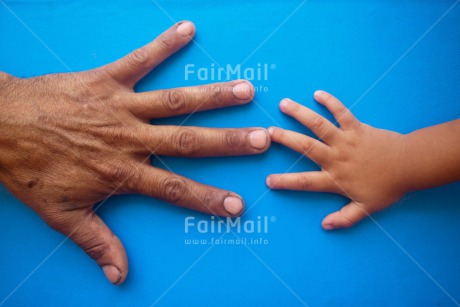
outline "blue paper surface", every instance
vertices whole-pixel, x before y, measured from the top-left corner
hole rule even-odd
[[[409,194],[397,204],[348,230],[324,232],[320,225],[322,218],[345,204],[348,200],[338,195],[268,190],[264,183],[267,174],[287,171],[300,155],[274,143],[268,152],[260,156],[198,159],[163,158],[172,170],[195,180],[237,192],[245,198],[247,211],[241,222],[267,220],[267,233],[237,233],[248,244],[186,244],[186,240],[236,239],[233,233],[202,233],[195,227],[186,233],[184,227],[187,216],[210,224],[214,218],[142,196],[129,195],[110,198],[97,212],[124,243],[129,257],[129,276],[122,286],[116,287],[107,282],[99,267],[74,244],[51,229],[33,212],[0,186],[0,300],[5,306],[158,305],[220,305],[224,306],[283,305],[401,306],[405,305],[452,306],[460,302],[460,183]],[[258,91],[254,102],[249,105],[195,114],[185,124],[210,127],[280,126],[310,134],[306,129],[278,111],[278,102],[287,96],[331,118],[327,111],[312,100],[315,89],[325,89],[342,100],[360,120],[374,126],[404,133],[460,117],[460,6],[457,1],[190,1],[24,1],[0,1],[0,70],[22,77],[61,72],[86,70],[111,62],[151,40],[175,22],[186,19],[193,21],[197,28],[196,41],[174,56],[137,85],[137,92],[209,83],[192,74],[185,78],[185,66],[192,63],[196,69],[242,64],[242,69],[268,64],[268,78],[252,81]],[[314,163],[303,158],[289,170],[293,172],[317,169]],[[177,117],[154,122],[161,124],[180,124],[186,117]],[[262,238],[263,244],[251,244]]]

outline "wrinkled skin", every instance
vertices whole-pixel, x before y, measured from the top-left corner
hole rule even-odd
[[[238,194],[201,184],[151,165],[149,159],[151,155],[162,155],[196,157],[256,154],[264,152],[270,145],[269,134],[262,128],[230,129],[211,129],[190,127],[149,125],[150,120],[228,106],[239,105],[250,102],[255,92],[250,83],[242,80],[191,88],[182,88],[134,94],[133,87],[137,82],[165,59],[190,42],[196,32],[191,22],[183,22],[173,26],[152,42],[115,62],[93,70],[76,73],[46,75],[34,78],[20,79],[0,72],[1,133],[0,138],[0,180],[15,196],[39,214],[49,226],[69,237],[101,266],[107,278],[114,284],[122,284],[128,273],[127,256],[122,244],[93,210],[95,204],[114,194],[137,193],[161,199],[177,205],[220,216],[238,216],[244,211],[244,203]]]

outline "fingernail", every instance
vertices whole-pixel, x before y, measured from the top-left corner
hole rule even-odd
[[[250,85],[246,82],[243,82],[238,84],[233,87],[233,95],[239,99],[247,99],[251,98],[252,92],[252,86]]]
[[[323,229],[328,230],[333,230],[334,228],[335,227],[331,224],[325,224],[324,226],[323,224]]]
[[[182,35],[185,36],[191,35],[193,33],[194,29],[194,27],[192,23],[188,21],[186,21],[179,24],[179,26],[177,28],[177,32]]]
[[[116,285],[120,281],[122,277],[121,273],[115,266],[111,265],[106,265],[101,267],[106,277],[111,283]]]
[[[256,149],[262,149],[266,147],[268,140],[268,136],[266,131],[261,129],[259,130],[255,130],[249,133],[249,140],[252,147]]]
[[[271,128],[267,128],[269,129],[267,130],[270,136],[273,136],[274,132],[274,128],[270,127]]]
[[[236,215],[240,213],[243,209],[243,203],[241,199],[237,197],[231,196],[229,196],[225,198],[223,205],[226,211],[231,215]]]
[[[319,97],[325,92],[321,90],[317,90],[316,92],[315,90],[314,97],[317,98]]]
[[[271,188],[272,184],[272,180],[270,176],[269,175],[266,179],[266,185]]]

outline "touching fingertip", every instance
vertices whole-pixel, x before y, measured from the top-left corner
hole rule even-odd
[[[122,275],[120,271],[115,266],[111,265],[105,265],[101,267],[106,277],[112,284],[116,285],[121,281],[122,277]]]
[[[270,189],[272,186],[272,180],[271,176],[267,176],[266,180],[266,184]]]
[[[260,130],[255,130],[249,133],[249,141],[252,147],[256,149],[260,150],[265,148],[269,142],[269,136],[266,130],[264,129],[258,129]]]
[[[192,35],[195,29],[195,28],[192,22],[188,21],[184,21],[180,23],[177,28],[177,32],[183,36],[187,36]]]
[[[273,127],[269,127],[267,131],[268,131],[269,135],[272,137],[274,133],[275,128]]]
[[[253,94],[253,88],[252,84],[246,81],[244,81],[242,82],[237,84],[233,87],[232,91],[235,97],[239,99],[246,100],[248,100],[252,98]]]
[[[230,215],[234,216],[238,215],[243,212],[244,207],[244,203],[243,203],[242,199],[239,198],[234,196],[229,196],[224,199],[224,203],[223,204],[224,208]]]

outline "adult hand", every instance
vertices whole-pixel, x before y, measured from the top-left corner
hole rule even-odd
[[[190,22],[182,22],[173,26],[152,42],[115,62],[96,69],[77,73],[55,74],[26,79],[20,79],[0,72],[0,148],[0,180],[16,197],[36,211],[49,226],[69,237],[101,266],[107,278],[114,284],[121,284],[127,276],[128,266],[126,252],[120,241],[92,209],[95,204],[114,194],[138,193],[161,199],[176,205],[220,216],[238,216],[245,210],[242,198],[235,193],[208,186],[152,166],[149,161],[150,154],[194,157],[257,154],[264,152],[270,144],[268,133],[262,128],[228,129],[211,129],[192,127],[150,125],[148,120],[185,114],[204,110],[244,104],[252,100],[254,89],[250,83],[243,80],[197,87],[134,93],[133,86],[160,63],[192,40],[196,27]]]
[[[274,127],[268,129],[273,141],[284,145],[303,154],[320,165],[322,170],[309,172],[278,174],[267,176],[267,185],[273,189],[283,189],[338,193],[350,198],[351,202],[338,211],[326,216],[322,223],[323,228],[327,230],[350,227],[367,216],[389,206],[401,198],[404,194],[410,190],[410,179],[409,174],[414,173],[406,168],[407,162],[404,158],[404,154],[408,137],[395,132],[375,128],[358,121],[353,115],[338,99],[323,91],[317,91],[314,96],[317,101],[322,104],[332,113],[339,124],[340,128],[336,126],[315,112],[289,99],[282,100],[280,104],[281,111],[293,117],[303,124],[319,137],[323,142],[299,133]]]

